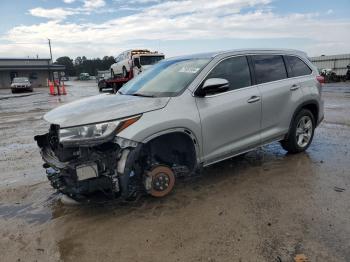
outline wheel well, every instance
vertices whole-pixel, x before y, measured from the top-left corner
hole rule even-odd
[[[165,134],[151,140],[145,144],[146,151],[148,160],[152,161],[152,164],[156,163],[165,164],[172,168],[174,165],[181,166],[185,166],[190,170],[188,171],[193,171],[196,165],[196,152],[194,142],[190,136],[184,133],[180,132],[174,132],[172,133]]]
[[[295,118],[300,111],[304,109],[308,109],[313,115],[314,117],[315,123],[317,126],[318,117],[318,113],[319,109],[316,103],[317,102],[309,101],[311,102],[307,102],[299,106],[295,111],[291,120],[288,133],[286,134],[285,139],[288,135],[290,130],[293,123],[295,119]]]
[[[316,104],[310,103],[311,104],[307,104],[302,107],[299,111],[302,109],[307,109],[312,113],[314,117],[315,123],[317,123],[318,119],[318,108]]]

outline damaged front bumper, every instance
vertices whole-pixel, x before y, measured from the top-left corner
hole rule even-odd
[[[108,138],[108,140],[100,141],[94,145],[84,146],[74,145],[66,147],[58,142],[57,135],[51,127],[50,132],[43,135],[35,136],[42,158],[45,162],[43,166],[46,170],[46,174],[53,188],[73,198],[77,199],[85,197],[96,192],[102,192],[109,196],[127,198],[134,194],[142,188],[142,181],[134,181],[138,176],[134,176],[139,170],[135,162],[138,157],[141,148],[141,144],[136,142],[127,140],[117,137]]]

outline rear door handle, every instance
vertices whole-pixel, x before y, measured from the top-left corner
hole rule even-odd
[[[248,103],[252,103],[260,101],[260,96],[251,96],[253,97],[249,97],[251,98],[247,100]]]
[[[300,88],[300,85],[296,84],[293,84],[290,89],[292,91],[294,91]]]

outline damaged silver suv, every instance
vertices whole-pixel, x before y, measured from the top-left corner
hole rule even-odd
[[[84,99],[56,108],[45,115],[44,119],[51,124],[49,133],[35,137],[47,170],[47,175],[53,187],[77,200],[99,190],[111,196],[126,199],[140,192],[146,192],[155,197],[163,197],[173,189],[176,179],[181,176],[189,176],[204,167],[274,141],[280,141],[283,148],[291,153],[302,152],[308,148],[313,138],[315,128],[323,118],[323,103],[321,99],[321,79],[316,68],[312,65],[304,52],[289,50],[237,50],[180,57],[163,60],[122,87],[117,94],[104,94]]]

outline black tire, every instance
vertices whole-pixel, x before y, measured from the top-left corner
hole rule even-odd
[[[316,124],[315,119],[313,115],[308,109],[303,109],[297,113],[291,124],[289,132],[286,138],[280,142],[283,149],[293,154],[302,152],[306,150],[310,145],[312,141]],[[309,127],[309,119],[311,123],[311,127]]]
[[[14,94],[17,92],[13,89],[11,89],[11,93]]]
[[[101,82],[100,80],[98,84],[99,92],[102,92],[104,87],[105,88],[106,88],[106,84],[104,80],[101,80]]]
[[[123,78],[127,78],[128,77],[128,73],[125,67],[123,65],[122,71],[124,72],[122,74]]]

